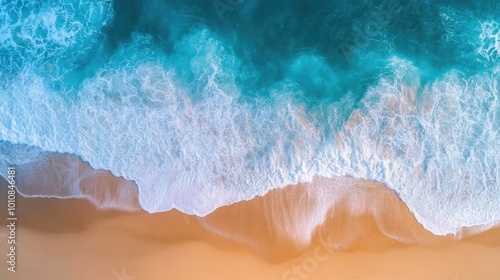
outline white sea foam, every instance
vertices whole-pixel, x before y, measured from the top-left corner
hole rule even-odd
[[[481,24],[481,33],[479,37],[480,43],[481,44],[477,51],[478,53],[488,61],[495,62],[500,62],[500,28],[499,24],[495,21],[488,21]]]
[[[425,227],[438,235],[457,231],[461,226],[476,226],[500,221],[500,196],[498,159],[499,153],[499,77],[485,74],[467,78],[459,73],[452,72],[425,86],[420,88],[417,81],[412,82],[418,75],[417,70],[405,61],[395,60],[396,79],[382,79],[378,85],[367,92],[360,109],[352,114],[351,119],[337,139],[343,148],[332,154],[332,158],[339,159],[346,163],[342,168],[348,175],[372,179],[386,184],[396,192]]]
[[[137,181],[141,206],[149,212],[165,211],[174,207],[186,213],[206,215],[218,207],[264,194],[269,190],[300,182],[311,181],[313,177],[349,176],[382,182],[397,193],[424,226],[436,234],[454,233],[464,226],[488,225],[500,221],[499,154],[499,77],[488,73],[468,77],[453,71],[424,86],[420,86],[418,69],[407,61],[394,58],[391,64],[393,74],[382,79],[365,94],[359,108],[340,131],[336,125],[348,100],[311,108],[295,99],[296,87],[281,83],[272,87],[270,97],[252,100],[242,98],[234,77],[239,65],[237,60],[208,30],[199,30],[180,42],[174,54],[162,63],[136,55],[123,62],[128,53],[137,52],[147,39],[139,36],[130,46],[125,46],[106,66],[84,82],[74,98],[68,98],[69,94],[54,92],[50,84],[27,66],[13,79],[2,78],[0,111],[15,117],[0,119],[0,139],[42,148],[43,150],[76,154],[96,168],[111,170],[114,174]],[[186,80],[186,75],[177,73],[179,65],[189,65],[195,82]]]
[[[74,68],[73,62],[96,46],[97,41],[95,37],[103,26],[111,20],[113,14],[111,1],[90,1],[86,0],[56,1],[17,0],[13,1],[0,1],[0,60],[3,64],[0,68],[3,72],[15,73],[21,71],[27,63],[37,67],[39,71],[47,72],[53,77],[58,77]]]

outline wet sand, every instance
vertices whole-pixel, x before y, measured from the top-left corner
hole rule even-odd
[[[174,210],[163,213],[151,214],[144,212],[129,213],[98,210],[86,200],[68,199],[17,198],[18,219],[17,238],[17,261],[15,273],[8,272],[5,260],[0,263],[0,279],[118,279],[152,280],[161,279],[426,279],[500,279],[500,229],[492,229],[484,233],[457,241],[452,237],[436,237],[422,227],[395,194],[382,185],[375,185],[370,188],[361,188],[368,182],[362,180],[360,186],[351,186],[350,196],[344,197],[328,210],[319,226],[311,226],[307,221],[319,219],[315,201],[319,198],[311,194],[310,186],[299,185],[269,192],[266,196],[224,207],[203,218],[186,215]],[[5,242],[7,233],[6,226],[0,229],[0,253],[6,261],[7,246]],[[352,206],[366,202],[368,197],[374,204],[359,211]],[[386,234],[396,234],[407,243],[388,238]],[[310,233],[311,238],[296,235],[301,232]],[[6,222],[5,211],[1,211],[1,220]],[[6,208],[3,195],[1,207]]]

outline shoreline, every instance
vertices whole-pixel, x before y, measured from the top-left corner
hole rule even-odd
[[[312,231],[312,240],[308,243],[298,242],[300,238],[293,240],[288,233],[296,232],[290,223],[278,223],[290,210],[290,202],[310,204],[307,199],[294,200],[303,195],[304,186],[272,191],[265,196],[223,207],[203,218],[187,215],[175,210],[152,214],[142,211],[134,213],[98,210],[89,201],[76,199],[30,198],[18,197],[18,269],[16,273],[8,272],[4,261],[0,267],[0,276],[10,279],[111,279],[117,275],[130,275],[140,279],[227,279],[231,277],[241,279],[398,279],[497,279],[500,269],[495,260],[500,259],[500,227],[456,241],[451,237],[437,237],[424,230],[416,221],[409,211],[398,211],[398,221],[407,223],[396,225],[384,211],[376,213],[378,220],[367,214],[353,212],[350,204],[344,202],[329,210],[327,217],[321,225]],[[415,240],[425,239],[428,245],[416,244],[406,244],[390,238],[377,227],[381,225],[387,231],[394,227]],[[386,187],[375,187],[370,195],[371,200],[387,205],[399,200],[385,191]],[[350,235],[350,243],[345,247],[336,247],[327,241],[345,241]],[[270,206],[282,211],[274,213],[273,219],[269,219]],[[365,202],[363,193],[354,191],[355,196]],[[0,253],[5,256],[6,249],[4,241],[0,247]],[[0,235],[3,241],[7,230],[1,228]],[[398,210],[397,203],[388,209]],[[340,231],[331,231],[336,226],[340,227]],[[301,221],[299,216],[295,216],[294,221]]]

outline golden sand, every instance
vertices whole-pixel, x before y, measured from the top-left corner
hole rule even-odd
[[[100,211],[87,201],[73,199],[67,200],[18,197],[17,262],[15,273],[8,272],[6,262],[0,262],[0,279],[49,279],[136,280],[191,279],[437,279],[500,279],[500,229],[495,229],[458,241],[451,237],[436,237],[422,227],[395,194],[380,184],[364,188],[368,181],[360,180],[351,190],[350,195],[329,208],[323,222],[311,231],[312,239],[308,244],[307,238],[294,238],[294,232],[315,216],[311,214],[317,199],[307,185],[290,186],[284,189],[271,191],[265,196],[223,207],[206,217],[199,218],[183,214],[175,210],[163,213],[151,214],[145,212],[125,213],[114,211]],[[0,230],[0,252],[6,261],[6,228]],[[353,208],[353,202],[373,203],[362,212]],[[392,233],[410,244],[400,242],[385,236]]]

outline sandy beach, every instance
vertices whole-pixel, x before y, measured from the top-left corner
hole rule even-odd
[[[292,210],[299,206],[306,212],[304,205],[314,205],[307,187],[299,185],[272,191],[265,196],[223,207],[203,218],[186,215],[174,210],[162,213],[150,214],[145,212],[127,213],[115,211],[99,211],[86,200],[69,199],[25,198],[18,196],[17,260],[16,273],[8,272],[5,260],[1,262],[0,275],[2,279],[198,279],[438,279],[499,279],[500,271],[500,229],[492,229],[476,236],[467,237],[459,241],[452,237],[437,237],[423,229],[396,195],[381,185],[368,188],[354,187],[351,198],[330,209],[324,222],[313,230],[310,242],[291,233],[305,226],[304,219],[311,217]],[[374,204],[362,213],[353,211],[352,205],[364,200],[368,195]],[[1,227],[1,253],[6,260],[7,248],[7,229]],[[389,238],[388,234],[400,235],[397,239],[406,238],[406,243]]]

